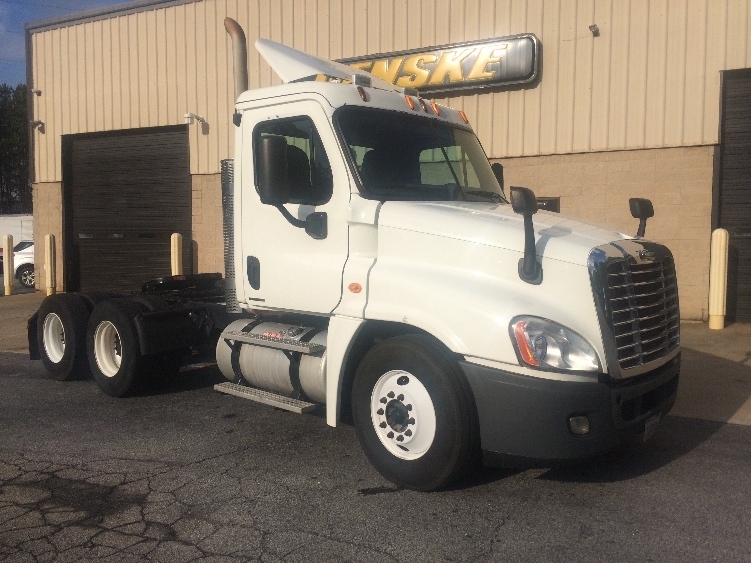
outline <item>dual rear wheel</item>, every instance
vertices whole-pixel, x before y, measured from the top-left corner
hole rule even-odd
[[[134,319],[139,314],[147,310],[147,306],[122,297],[113,299],[107,294],[93,294],[84,296],[77,294],[61,294],[48,297],[43,302],[37,316],[37,338],[41,358],[50,378],[58,380],[68,380],[93,376],[100,388],[110,396],[121,397],[133,393],[144,379],[160,376],[172,376],[178,372],[180,367],[181,353],[175,352],[154,356],[141,356]]]

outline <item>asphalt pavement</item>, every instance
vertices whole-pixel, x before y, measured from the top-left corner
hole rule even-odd
[[[406,561],[716,561],[751,561],[751,429],[748,410],[751,393],[751,327],[739,324],[715,333],[700,323],[683,323],[683,367],[678,403],[648,443],[627,443],[604,455],[563,468],[516,471],[486,470],[449,490],[425,494],[400,489],[385,480],[367,463],[351,426],[328,427],[322,414],[298,415],[214,392],[213,383],[223,380],[215,366],[195,366],[134,398],[114,399],[102,394],[91,379],[62,383],[48,380],[39,362],[30,362],[25,354],[25,321],[44,297],[40,293],[0,297],[0,561]]]

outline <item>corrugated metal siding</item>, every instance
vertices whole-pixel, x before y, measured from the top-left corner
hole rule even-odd
[[[232,103],[231,46],[222,24],[226,14],[239,20],[251,43],[260,35],[327,58],[341,58],[527,32],[535,33],[542,42],[543,77],[537,88],[480,95],[448,97],[448,104],[466,109],[489,155],[495,157],[713,144],[718,142],[720,70],[751,67],[751,10],[746,0],[205,0],[39,32],[32,35],[34,85],[45,93],[34,101],[36,118],[45,122],[45,129],[36,133],[36,178],[38,182],[60,181],[60,134],[180,124],[186,111],[204,116],[209,127],[190,126],[191,174],[219,173],[219,160],[230,155],[233,134],[229,121]],[[251,46],[249,62],[251,88],[279,83]],[[587,26],[597,23],[602,36],[593,38]]]
[[[739,322],[751,322],[751,69],[725,73],[723,89],[723,121],[721,131],[720,182],[718,214],[719,226],[728,230],[730,237],[728,275],[728,299],[727,308],[730,319]]]

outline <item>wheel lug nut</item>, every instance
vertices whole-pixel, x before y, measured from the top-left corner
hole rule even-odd
[[[394,433],[393,432],[389,432],[387,435],[387,437],[391,439],[392,438],[394,437]]]
[[[399,442],[402,442],[404,439],[405,438],[401,435],[400,435],[395,439]]]
[[[408,429],[409,430],[406,430],[404,434],[409,437],[412,436],[412,431]]]
[[[387,427],[387,423],[384,421],[385,422],[381,422],[379,426],[382,428],[386,428]]]
[[[401,394],[397,396],[397,398],[399,401],[403,401],[404,400],[404,396],[405,395]]]
[[[413,407],[412,406],[411,404],[407,404],[406,407],[407,410],[410,411],[411,411]]]
[[[416,424],[415,423],[415,419],[413,418],[409,418],[408,423],[412,425]]]
[[[381,398],[380,401],[380,403],[385,404],[387,403],[387,399],[385,398]]]
[[[378,409],[377,414],[380,416],[384,415],[384,410],[382,409]]]
[[[395,397],[395,393],[392,391],[387,394],[388,398],[392,398],[393,399]]]

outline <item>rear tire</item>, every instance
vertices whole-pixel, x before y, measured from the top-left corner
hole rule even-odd
[[[90,373],[86,347],[87,323],[89,312],[83,300],[76,294],[60,294],[46,297],[40,306],[37,318],[37,339],[40,357],[50,379],[61,381],[87,377]]]
[[[376,344],[364,357],[355,375],[352,392],[352,408],[356,431],[364,452],[372,464],[384,477],[398,485],[415,490],[428,491],[444,487],[475,469],[479,456],[479,430],[473,396],[460,368],[448,350],[431,338],[423,335],[408,335],[388,339]]]
[[[88,323],[88,332],[86,340],[90,369],[100,388],[108,395],[115,397],[123,397],[133,392],[137,388],[149,362],[140,352],[134,319],[143,310],[139,305],[127,299],[114,299],[100,302],[95,306]]]

